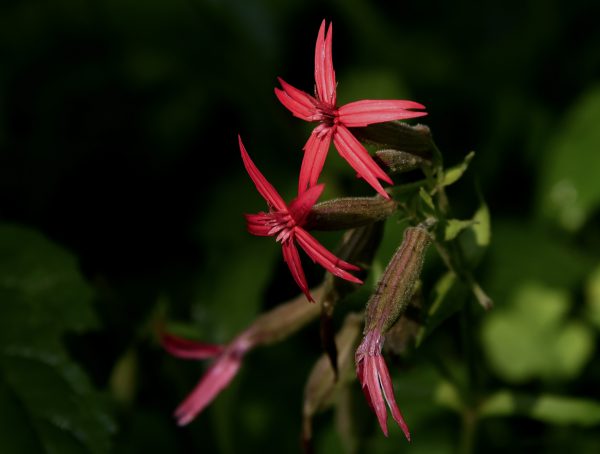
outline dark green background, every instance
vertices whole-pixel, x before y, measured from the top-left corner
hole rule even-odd
[[[568,318],[584,328],[588,348],[564,344],[575,351],[575,366],[536,368],[516,375],[509,368],[528,339],[494,357],[494,332],[477,308],[478,358],[484,388],[600,399],[597,341],[599,313],[600,201],[600,55],[599,8],[594,1],[415,2],[359,1],[57,0],[53,2],[4,0],[0,9],[0,214],[2,222],[33,229],[70,252],[69,269],[79,268],[90,290],[84,301],[97,320],[77,326],[51,310],[40,323],[57,327],[55,341],[66,344],[65,359],[79,365],[114,421],[103,437],[115,452],[252,452],[269,445],[283,452],[298,450],[302,385],[320,350],[317,326],[309,327],[289,342],[250,354],[233,386],[188,428],[177,428],[170,413],[201,376],[203,367],[168,357],[156,344],[150,326],[162,312],[181,330],[208,341],[226,342],[259,312],[296,294],[275,242],[246,235],[242,215],[265,207],[242,168],[236,141],[239,132],[255,162],[288,200],[293,198],[302,147],[311,129],[280,105],[273,94],[277,76],[306,91],[312,90],[314,41],[323,17],[334,22],[333,50],[340,102],[369,98],[411,99],[425,104],[430,115],[424,118],[449,164],[458,163],[470,149],[477,153],[468,176],[449,192],[458,217],[470,217],[482,192],[492,214],[492,246],[480,269],[481,280],[497,304],[497,322],[525,326],[519,333],[531,334],[530,320],[517,309],[524,293],[537,302],[558,292],[566,308],[543,336],[556,340]],[[597,429],[570,421],[556,425],[530,418],[526,416],[492,419],[481,424],[476,445],[491,452],[592,452],[600,447]],[[416,440],[409,447],[395,431],[386,442],[369,416],[363,424],[371,452],[453,452],[459,442],[460,419],[431,400],[433,385],[404,399],[402,385],[396,384],[397,395]],[[39,245],[26,234],[4,231],[2,265],[9,275],[20,253],[47,264],[48,273],[62,265],[61,250]],[[332,152],[321,180],[328,186],[324,198],[370,192]],[[451,318],[431,339],[428,350],[441,352],[459,370],[465,354],[458,345],[458,321]],[[0,427],[0,443],[28,453],[41,448],[17,441],[43,437],[35,427],[15,420]],[[338,445],[330,412],[317,419],[317,444],[324,453]],[[435,382],[417,350],[408,361],[407,384]],[[2,326],[19,327],[27,319],[6,308]],[[81,298],[63,299],[65,314],[79,314]],[[11,361],[5,361],[0,389],[13,379]],[[22,284],[24,294],[44,278],[43,271]],[[0,305],[17,308],[20,299],[6,294]],[[33,327],[27,341],[35,347],[40,330]],[[321,271],[308,268],[310,279],[319,280]],[[331,246],[337,235],[318,237]],[[562,364],[562,356],[549,358],[548,364]],[[0,414],[12,420],[6,403]],[[35,307],[47,305],[42,294]],[[541,350],[549,344],[536,338]]]

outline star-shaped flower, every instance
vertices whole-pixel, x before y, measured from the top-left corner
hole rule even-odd
[[[360,268],[340,259],[330,252],[303,228],[311,209],[323,191],[324,185],[316,185],[302,193],[288,205],[284,201],[276,190],[266,179],[252,161],[239,136],[239,145],[244,166],[259,192],[269,205],[269,213],[246,214],[248,232],[258,236],[275,236],[277,241],[281,243],[284,258],[295,281],[309,300],[314,301],[309,291],[296,243],[302,248],[311,259],[336,276],[354,283],[362,284],[361,280],[352,275],[348,271],[358,271]]]
[[[330,25],[325,38],[326,23],[323,19],[317,39],[315,54],[315,74],[316,88],[314,97],[305,92],[295,88],[279,78],[282,89],[275,88],[275,94],[284,106],[291,111],[293,115],[306,121],[319,123],[312,133],[304,147],[304,156],[300,173],[298,194],[302,195],[307,189],[314,186],[317,182],[332,140],[339,154],[382,196],[390,198],[377,179],[393,184],[392,180],[375,162],[364,147],[353,135],[348,128],[365,126],[376,123],[419,117],[426,115],[424,111],[413,111],[413,109],[424,109],[423,105],[412,101],[402,100],[363,100],[349,103],[340,107],[336,105],[336,82],[332,59],[332,26]]]

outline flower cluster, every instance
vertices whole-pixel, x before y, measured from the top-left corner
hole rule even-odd
[[[311,95],[296,88],[279,78],[280,88],[275,88],[275,96],[295,117],[317,124],[303,148],[304,154],[299,174],[297,198],[287,203],[254,164],[239,136],[238,140],[243,165],[259,193],[267,203],[268,211],[246,215],[247,229],[252,235],[273,237],[281,244],[283,256],[293,278],[308,301],[332,305],[336,293],[332,288],[310,291],[303,269],[299,249],[334,276],[354,284],[363,284],[355,274],[362,269],[348,261],[358,257],[348,256],[338,257],[324,247],[308,230],[319,228],[319,223],[330,228],[352,228],[378,222],[396,210],[396,204],[380,182],[393,184],[392,180],[354,134],[351,128],[364,128],[368,125],[425,116],[424,106],[416,102],[404,100],[361,100],[337,106],[337,83],[332,61],[332,26],[323,21],[319,29],[315,51],[315,93]],[[239,369],[243,356],[253,347],[287,335],[302,323],[318,315],[317,306],[304,301],[301,309],[297,300],[265,314],[226,346],[212,345],[189,341],[164,333],[161,339],[166,350],[176,356],[191,359],[216,358],[194,390],[175,412],[180,424],[187,424],[213,400],[219,392],[229,384]],[[393,291],[382,298],[379,289],[375,298],[371,298],[366,315],[365,337],[355,354],[357,376],[383,431],[387,435],[386,401],[395,419],[410,440],[408,429],[394,399],[390,375],[381,354],[385,332],[396,318],[411,294],[427,243],[423,233],[419,251],[405,247],[401,263],[385,273],[379,288],[399,288],[396,284],[385,281],[391,279],[404,281],[402,292]],[[325,186],[318,181],[332,142],[340,156],[379,194],[375,198],[343,199],[316,205]],[[322,403],[314,397],[321,394],[311,391],[309,408],[317,408]],[[416,265],[410,268],[406,253],[416,253]],[[345,343],[346,352],[358,345]],[[350,356],[345,352],[344,365]],[[405,278],[403,273],[413,273]]]

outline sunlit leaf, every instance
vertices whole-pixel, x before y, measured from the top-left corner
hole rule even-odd
[[[445,241],[449,241],[454,239],[463,231],[474,224],[474,220],[470,220],[448,219],[446,223],[444,234]]]
[[[600,169],[600,127],[600,87],[598,86],[586,93],[568,112],[563,123],[550,142],[550,148],[544,161],[540,166],[541,172],[539,195],[543,215],[555,220],[565,229],[573,231],[581,227],[586,221],[591,213],[600,206],[600,185],[598,185],[598,169]]]
[[[32,230],[5,225],[0,227],[0,415],[6,408],[15,408],[14,421],[22,421],[17,425],[0,425],[0,452],[24,452],[25,447],[37,446],[36,451],[68,453],[87,452],[99,453],[108,452],[114,425],[102,401],[94,390],[85,374],[70,358],[62,343],[66,332],[82,332],[96,326],[91,304],[92,291],[80,275],[74,257]],[[11,450],[4,450],[5,446],[12,446]]]
[[[446,170],[442,184],[444,186],[448,186],[454,183],[459,180],[467,169],[471,160],[472,160],[475,155],[475,151],[470,151],[461,163]]]
[[[566,318],[570,305],[569,297],[565,292],[539,284],[533,283],[520,286],[508,305],[489,314],[484,321],[482,334],[483,342],[488,359],[495,372],[504,379],[515,382],[521,382],[533,378],[556,379],[568,379],[577,375],[593,353],[594,345],[593,333],[587,326],[576,320],[570,320]]]
[[[434,204],[432,199],[430,195],[425,191],[423,187],[422,186],[419,190],[419,195],[420,197],[431,210],[434,210]]]
[[[544,394],[537,396],[515,393],[508,391],[500,391],[486,398],[480,408],[480,414],[487,417],[498,416],[510,416],[514,415],[525,416],[548,423],[562,425],[570,425],[593,426],[600,424],[600,402],[595,400]]]

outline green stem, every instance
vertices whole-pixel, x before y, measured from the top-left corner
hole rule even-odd
[[[474,448],[476,436],[477,419],[477,415],[475,411],[469,408],[466,408],[463,414],[462,420],[461,435],[459,449],[459,454],[471,454],[474,452]]]

